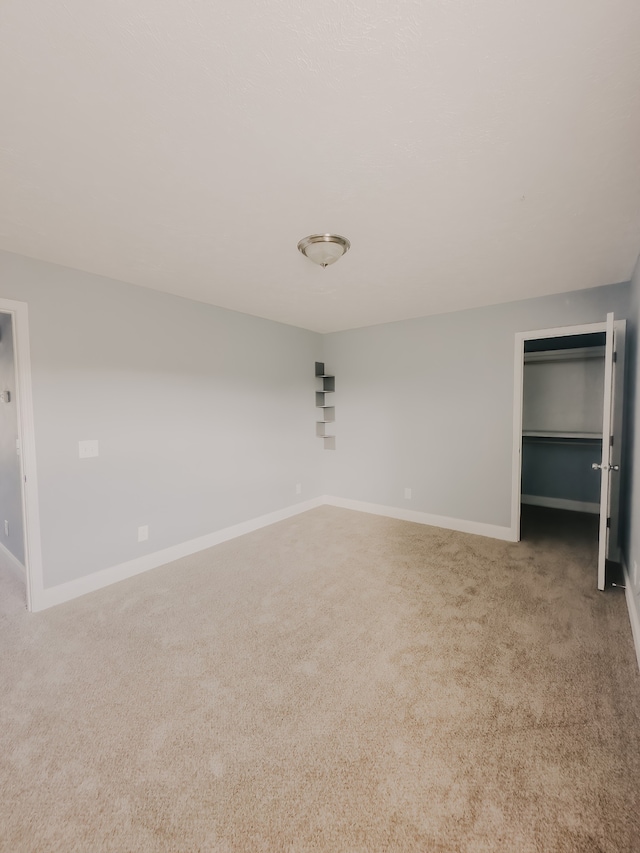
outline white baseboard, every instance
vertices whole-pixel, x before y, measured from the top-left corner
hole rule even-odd
[[[625,560],[623,558],[622,562],[625,586],[625,594],[631,626],[632,633],[639,670],[640,668],[640,596],[637,595],[633,587],[629,571]]]
[[[32,601],[32,611],[40,611],[65,602],[166,564],[291,517],[322,505],[323,498],[314,498],[197,538],[91,574],[62,584],[39,591]]]
[[[327,505],[364,512],[441,528],[479,535],[507,541],[517,541],[511,528],[484,523],[430,514],[424,512],[395,507],[381,505],[331,496],[324,496],[323,502]]]
[[[24,583],[26,578],[25,568],[13,554],[4,544],[0,542],[0,563],[5,566],[17,577]]]
[[[517,541],[512,528],[430,514],[423,512],[330,496],[323,496],[302,502],[215,532],[88,575],[69,582],[39,591],[32,601],[32,611],[41,611],[182,558],[286,519],[323,505],[327,505],[342,508],[508,541]],[[634,594],[627,566],[623,559],[622,565],[625,579],[625,591],[635,649],[640,669],[640,597]],[[25,569],[8,549],[0,542],[0,561],[21,579],[25,581]]]
[[[523,495],[521,497],[521,502],[525,504],[565,510],[599,514],[600,510],[600,505],[596,502],[588,502],[557,498],[546,497],[531,495]]]
[[[171,547],[110,567],[62,584],[35,592],[32,596],[32,611],[40,611],[65,602],[158,567],[291,517],[322,505],[329,505],[422,524],[509,541],[516,541],[511,528],[429,514],[422,512],[329,496],[323,496],[300,503]]]

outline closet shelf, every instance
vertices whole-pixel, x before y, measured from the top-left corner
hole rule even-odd
[[[593,347],[576,348],[561,350],[550,350],[535,352],[529,352],[524,354],[524,363],[546,362],[550,361],[554,362],[593,359],[604,359],[605,355],[605,346]]]
[[[574,431],[561,431],[539,430],[523,430],[523,437],[549,438],[558,439],[581,439],[602,440],[602,433]]]

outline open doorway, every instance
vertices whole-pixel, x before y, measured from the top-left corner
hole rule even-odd
[[[619,562],[619,544],[618,540],[624,339],[625,324],[609,315],[606,323],[520,333],[516,337],[516,398],[514,406],[514,472],[512,518],[514,538],[540,542],[550,538],[575,552],[579,550],[601,589],[605,587],[605,569],[612,581],[611,564]]]
[[[27,303],[0,298],[0,421],[2,432],[0,439],[0,473],[3,482],[0,491],[0,559],[4,565],[22,578],[25,586],[25,604],[30,611],[43,608],[43,582],[32,396],[28,314]]]
[[[6,565],[26,583],[26,550],[24,512],[23,479],[21,457],[20,426],[18,412],[18,387],[14,343],[13,318],[10,313],[0,313],[0,552]]]

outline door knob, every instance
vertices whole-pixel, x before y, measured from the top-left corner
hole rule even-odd
[[[619,465],[611,465],[610,468],[610,470],[615,471],[619,471]]]
[[[602,470],[603,467],[602,464],[601,464],[594,462],[591,466],[593,470]]]
[[[590,466],[594,470],[605,470],[619,471],[619,465],[615,465],[601,464],[595,462]]]

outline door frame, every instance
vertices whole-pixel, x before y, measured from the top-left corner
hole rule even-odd
[[[519,332],[515,333],[514,384],[512,472],[511,531],[512,541],[520,541],[521,535],[521,486],[522,464],[522,432],[523,410],[524,374],[524,349],[526,341],[546,338],[559,337],[606,332],[608,324],[604,321],[595,323],[558,327],[547,329]]]
[[[29,611],[37,610],[44,590],[38,492],[30,351],[28,312],[27,303],[0,298],[0,313],[9,314],[12,319],[15,370],[18,430],[20,445],[20,461],[22,485],[22,501],[25,568],[26,606]]]

